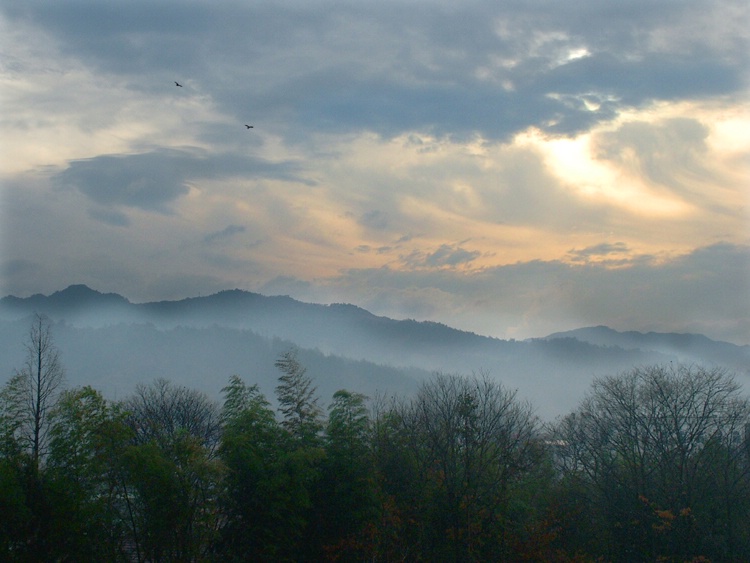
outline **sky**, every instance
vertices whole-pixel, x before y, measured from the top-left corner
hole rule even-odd
[[[410,1],[90,1],[0,0],[0,295],[51,294],[78,282],[140,302],[199,296],[236,288],[317,303],[347,302],[384,316],[435,321],[488,336],[522,339],[585,326],[606,325],[619,330],[694,332],[740,344],[750,344],[750,10],[747,0]]]

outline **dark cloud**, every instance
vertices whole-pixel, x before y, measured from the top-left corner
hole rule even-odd
[[[237,175],[253,178],[272,178],[313,185],[312,180],[306,180],[298,174],[300,166],[292,162],[273,163],[259,158],[230,155],[211,155],[203,151],[190,150],[160,149],[148,153],[129,155],[106,155],[71,162],[68,168],[55,176],[54,181],[58,186],[75,188],[95,203],[104,206],[118,206],[133,207],[152,211],[167,212],[171,203],[189,192],[188,182],[204,179],[225,178]],[[93,214],[98,218],[114,224],[122,224],[126,221],[119,216],[98,211]]]
[[[603,243],[591,246],[581,249],[573,249],[568,252],[568,257],[575,262],[584,262],[593,258],[606,257],[615,254],[619,255],[629,253],[629,249],[626,243],[621,242],[617,242],[615,243]]]
[[[56,180],[60,186],[76,188],[96,203],[103,205],[121,205],[161,211],[165,211],[168,204],[188,192],[188,188],[185,184],[188,173],[183,166],[187,159],[175,151],[166,150],[155,153],[123,156],[99,156],[94,158],[72,162],[66,170],[57,175]]]
[[[225,228],[219,231],[212,232],[205,236],[204,242],[209,243],[213,243],[221,240],[230,238],[238,234],[246,232],[246,227],[239,225],[230,225]]]
[[[442,244],[435,250],[431,252],[414,251],[408,255],[403,257],[404,262],[413,268],[428,268],[432,269],[451,268],[470,263],[482,254],[477,251],[471,251],[464,248],[459,244]]]
[[[455,138],[477,132],[488,138],[505,139],[531,125],[554,134],[574,134],[615,115],[622,108],[650,102],[745,92],[747,36],[710,24],[742,6],[741,2],[652,2],[606,3],[590,0],[562,7],[558,2],[517,3],[477,2],[450,5],[441,2],[413,3],[283,2],[279,3],[131,2],[122,5],[97,2],[52,3],[32,0],[5,8],[6,15],[42,27],[53,34],[65,52],[99,68],[105,75],[121,75],[129,88],[155,91],[177,78],[190,82],[199,93],[210,95],[225,113],[242,118],[250,112],[278,125],[290,139],[321,131],[373,130],[387,136],[417,129]],[[671,33],[680,43],[679,48],[667,48],[657,39]],[[700,34],[693,33],[687,22],[697,19],[705,22]]]
[[[463,264],[469,263],[479,257],[481,253],[477,251],[470,251],[458,246],[443,244],[436,251],[426,257],[425,262],[428,266],[438,267],[445,266],[449,266],[454,267]]]
[[[415,238],[415,234],[409,233],[408,234],[401,236],[396,242],[396,244],[400,244],[408,242]]]
[[[373,210],[366,212],[360,217],[358,222],[362,225],[371,229],[379,230],[383,230],[387,228],[389,223],[388,213],[380,210]]]
[[[130,221],[126,214],[118,210],[107,208],[103,208],[98,206],[89,210],[90,217],[96,220],[113,226],[122,227],[126,227],[130,225]]]
[[[38,274],[40,269],[38,264],[30,260],[21,258],[11,259],[1,262],[0,264],[0,271],[3,277],[7,279],[21,278],[32,275]]]

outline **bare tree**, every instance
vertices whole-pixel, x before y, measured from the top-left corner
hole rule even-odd
[[[400,415],[417,461],[418,469],[430,500],[426,506],[439,507],[433,515],[433,528],[447,531],[447,544],[438,549],[447,550],[456,560],[504,557],[510,490],[520,477],[533,468],[538,458],[538,423],[529,404],[517,400],[515,392],[507,389],[484,374],[473,378],[438,374],[435,378],[423,384],[415,399],[403,406]],[[494,545],[488,552],[483,546]]]
[[[217,454],[221,428],[218,404],[211,400],[204,393],[175,385],[164,379],[158,379],[150,385],[138,385],[134,394],[123,403],[127,424],[133,432],[133,443],[125,450],[124,461],[128,491],[123,495],[128,501],[128,527],[137,557],[144,553],[145,560],[204,561],[207,551],[219,525],[217,508],[219,485],[223,468]]]
[[[707,546],[699,538],[722,538],[726,552],[733,553],[734,532],[739,521],[747,517],[750,506],[750,471],[745,430],[750,420],[750,404],[740,393],[740,387],[725,369],[671,365],[636,368],[621,375],[599,379],[576,411],[561,421],[557,428],[557,458],[562,474],[581,483],[590,494],[589,502],[621,549],[616,548],[620,558],[632,559],[668,556],[683,560],[703,553]]]
[[[125,410],[129,413],[128,423],[134,431],[137,443],[153,441],[163,447],[173,442],[183,433],[195,438],[213,456],[217,447],[220,434],[220,417],[218,404],[208,398],[204,393],[181,386],[177,386],[165,379],[159,378],[149,385],[139,384],[131,397],[124,402]]]
[[[46,454],[50,427],[50,413],[57,401],[64,382],[64,371],[60,358],[60,353],[54,342],[49,318],[41,314],[35,314],[25,343],[26,359],[23,368],[12,377],[0,392],[0,402],[4,424],[19,444],[22,450],[29,453],[33,466],[37,469]]]

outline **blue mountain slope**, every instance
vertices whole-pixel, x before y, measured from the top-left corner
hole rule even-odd
[[[726,342],[712,340],[703,335],[687,333],[665,333],[649,332],[645,333],[634,331],[620,332],[605,326],[597,326],[550,334],[545,340],[552,340],[566,338],[572,338],[598,346],[617,347],[628,350],[645,350],[677,356],[680,361],[727,365],[742,372],[750,372],[750,346],[740,346]]]
[[[692,340],[671,335],[618,333],[602,326],[528,341],[507,341],[462,331],[437,323],[379,317],[359,307],[344,304],[324,305],[303,303],[287,297],[270,297],[236,289],[204,297],[136,304],[119,295],[101,293],[83,286],[73,286],[49,296],[5,297],[0,302],[0,381],[4,381],[23,360],[22,342],[28,330],[28,318],[35,312],[46,313],[58,323],[54,329],[73,384],[100,384],[121,395],[138,382],[161,377],[199,387],[217,396],[230,374],[238,373],[252,382],[254,377],[271,391],[276,373],[272,363],[281,346],[298,346],[311,366],[309,370],[325,393],[343,387],[362,392],[402,392],[415,389],[419,380],[437,371],[466,374],[487,373],[535,405],[544,419],[568,412],[582,398],[594,377],[622,372],[634,366],[682,360],[693,342],[691,361],[720,363],[748,375],[747,349],[694,336]]]

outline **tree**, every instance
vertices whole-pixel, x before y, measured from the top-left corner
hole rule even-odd
[[[330,407],[325,439],[325,454],[321,469],[322,474],[318,500],[319,538],[328,553],[362,560],[370,547],[367,535],[369,525],[373,523],[376,510],[375,474],[372,451],[371,423],[364,395],[343,390],[335,392]]]
[[[302,444],[316,447],[320,441],[320,434],[323,428],[322,417],[322,412],[315,394],[316,390],[310,377],[306,375],[306,369],[298,360],[298,351],[294,348],[281,354],[275,363],[276,367],[282,372],[276,392],[279,403],[279,409],[284,417],[281,424],[290,434],[296,440]]]
[[[563,475],[588,495],[584,500],[592,520],[602,523],[591,535],[605,540],[601,546],[591,546],[605,556],[620,560],[671,558],[686,560],[700,556],[733,560],[743,559],[750,555],[750,544],[738,545],[739,531],[750,516],[749,463],[745,432],[750,419],[750,403],[739,395],[740,387],[729,373],[722,369],[697,366],[667,365],[638,368],[620,375],[596,380],[580,407],[559,424],[557,439],[562,446],[557,457]]]
[[[381,561],[406,561],[416,553],[420,553],[424,527],[423,500],[426,486],[420,475],[418,454],[412,446],[414,442],[411,429],[404,419],[406,409],[404,403],[394,397],[387,398],[381,395],[374,399],[371,441],[378,511],[376,524],[371,528],[372,560]]]
[[[50,444],[46,476],[51,488],[55,520],[54,525],[55,543],[61,547],[68,558],[75,560],[114,560],[123,554],[125,511],[119,458],[126,448],[131,435],[125,425],[123,415],[117,405],[110,405],[99,392],[88,386],[81,388],[64,391],[51,415]]]
[[[310,503],[308,458],[303,454],[307,451],[278,424],[268,402],[255,385],[249,387],[237,376],[231,376],[229,384],[222,390],[225,398],[222,413],[223,428],[219,453],[227,470],[221,506],[225,519],[217,549],[223,561],[294,561],[299,559],[299,546],[306,527]]]
[[[419,495],[410,494],[421,505],[417,512],[421,527],[419,552],[432,559],[461,561],[482,560],[506,560],[511,558],[513,537],[524,524],[524,514],[511,505],[515,492],[524,475],[535,468],[539,455],[536,419],[529,405],[516,400],[515,393],[505,389],[485,375],[475,378],[437,374],[435,378],[423,384],[415,398],[399,407],[396,418],[401,425],[415,464],[417,482],[411,485]]]
[[[26,357],[24,366],[6,384],[0,393],[0,417],[5,428],[6,442],[9,435],[17,440],[20,448],[29,454],[32,467],[37,471],[47,451],[50,422],[49,417],[64,383],[64,369],[60,360],[60,355],[53,339],[50,320],[45,315],[35,314],[25,343]]]
[[[6,553],[12,553],[15,560],[113,560],[118,551],[117,533],[109,534],[117,529],[109,501],[112,481],[106,478],[108,466],[96,436],[102,423],[103,399],[90,388],[62,392],[54,408],[49,413],[49,442],[43,467],[36,467],[31,461],[31,453],[7,450],[0,462],[0,541]]]
[[[55,535],[55,508],[51,484],[43,469],[48,450],[52,411],[57,403],[64,380],[64,371],[52,336],[51,323],[46,316],[36,314],[32,320],[25,346],[26,358],[23,367],[13,375],[0,392],[0,542],[18,559],[58,560],[61,553]]]
[[[218,525],[218,492],[223,473],[223,466],[216,455],[220,434],[219,413],[217,405],[202,393],[158,379],[150,386],[138,386],[134,395],[122,403],[127,413],[126,423],[132,430],[134,439],[123,455],[123,469],[127,489],[129,534],[139,559],[154,560],[194,560],[206,556],[216,534]]]
[[[124,409],[129,413],[128,422],[135,434],[135,441],[140,444],[154,441],[161,446],[167,447],[182,434],[187,434],[199,442],[212,456],[218,445],[221,427],[218,406],[203,393],[183,386],[177,386],[160,377],[149,385],[138,385],[134,394],[123,403]]]
[[[28,553],[33,519],[32,508],[27,500],[28,479],[24,472],[25,468],[19,463],[17,458],[3,455],[0,459],[0,553],[14,553],[22,555]]]

